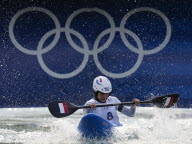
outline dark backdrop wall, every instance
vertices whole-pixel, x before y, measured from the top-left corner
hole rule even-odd
[[[95,77],[101,75],[105,75],[111,80],[113,88],[111,95],[117,96],[122,101],[131,101],[134,97],[144,100],[169,93],[180,93],[180,98],[177,106],[189,108],[192,103],[192,2],[185,0],[180,1],[172,0],[167,1],[165,0],[105,0],[101,1],[91,0],[35,0],[31,1],[23,0],[1,0],[0,5],[0,107],[19,107],[46,106],[51,100],[63,100],[71,102],[78,105],[83,105],[85,101],[93,97],[92,82]]]

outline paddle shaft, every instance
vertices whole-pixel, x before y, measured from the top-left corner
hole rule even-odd
[[[118,103],[106,104],[100,105],[102,104],[98,105],[94,105],[97,107],[101,107],[112,106],[123,105],[134,104],[134,102],[121,102],[123,103]],[[151,99],[150,101],[141,101],[140,104],[151,103],[152,103]],[[78,106],[77,105],[78,109],[85,108],[90,108],[90,106]]]
[[[65,117],[70,115],[74,113],[76,110],[84,108],[90,108],[90,106],[77,106],[72,104],[68,102],[62,101],[54,101],[50,103],[49,103],[48,107],[51,114],[56,117],[59,118]],[[166,95],[157,97],[152,99],[153,100],[141,101],[140,104],[148,104],[150,103],[156,106],[156,107],[163,108],[169,108],[173,106],[177,101],[179,97],[179,94],[168,94]],[[95,105],[95,107],[105,107],[110,106],[125,105],[134,104],[134,102],[124,102],[120,103],[116,103],[106,104]]]

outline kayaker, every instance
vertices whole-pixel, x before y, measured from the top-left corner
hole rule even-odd
[[[128,116],[133,117],[135,113],[136,109],[136,105],[140,104],[140,100],[136,99],[133,99],[134,104],[130,106],[130,108],[127,107],[122,105],[117,106],[101,107],[95,107],[95,105],[101,104],[120,103],[121,103],[119,99],[113,96],[110,96],[110,92],[112,91],[112,86],[110,81],[106,77],[102,76],[99,76],[95,78],[93,82],[94,98],[93,98],[85,103],[85,105],[87,105],[91,107],[90,109],[84,109],[84,112],[87,113],[92,113],[96,114],[105,119],[117,125],[121,125],[119,121],[119,116],[118,118],[117,110],[122,113]]]

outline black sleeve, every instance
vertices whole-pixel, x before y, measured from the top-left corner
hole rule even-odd
[[[118,107],[118,111],[121,112],[124,106],[125,105],[119,105]]]

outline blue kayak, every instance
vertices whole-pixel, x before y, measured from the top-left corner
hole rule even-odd
[[[95,114],[88,114],[86,115],[81,119],[79,124],[78,127],[79,131],[81,132],[83,137],[90,138],[103,138],[110,137],[112,135],[112,131],[114,127],[118,126],[122,126],[120,124],[116,125],[106,120]]]

